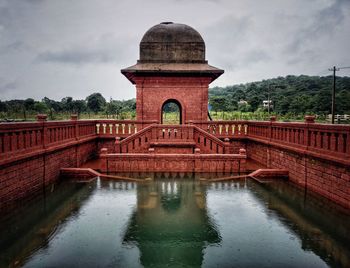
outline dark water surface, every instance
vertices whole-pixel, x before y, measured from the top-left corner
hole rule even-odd
[[[318,198],[285,182],[262,184],[247,180],[220,183],[204,183],[187,177],[180,179],[170,179],[162,178],[146,183],[129,183],[101,180],[83,184],[63,182],[44,198],[40,198],[10,216],[3,216],[1,222],[0,267],[197,267],[350,267],[350,215],[326,200]]]

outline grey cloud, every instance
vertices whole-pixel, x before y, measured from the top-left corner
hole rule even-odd
[[[207,50],[210,54],[210,57],[216,59],[217,63],[223,67],[230,69],[235,69],[239,65],[237,62],[241,56],[240,51],[249,38],[250,29],[253,27],[253,23],[250,17],[247,16],[243,17],[237,17],[233,15],[230,15],[222,18],[212,25],[206,28],[205,32],[207,36],[206,44]]]
[[[258,63],[256,62],[266,61],[271,59],[271,56],[266,52],[262,50],[251,50],[246,53],[243,58],[242,63],[243,64]]]
[[[69,64],[75,65],[94,64],[104,64],[120,62],[125,60],[128,54],[130,47],[129,42],[135,42],[132,38],[122,37],[118,37],[113,34],[109,33],[101,36],[94,41],[88,43],[87,41],[85,45],[73,46],[67,48],[54,50],[44,51],[38,54],[35,61],[38,62],[47,62]]]
[[[90,50],[78,49],[72,48],[74,49],[70,49],[58,51],[49,51],[41,53],[37,57],[37,62],[51,62],[71,64],[75,64],[80,65],[80,64],[101,63],[107,63],[116,61],[115,55],[107,51],[99,50]]]
[[[301,64],[302,63],[306,63],[310,64],[311,63],[315,63],[318,59],[322,57],[317,51],[309,49],[306,49],[297,54],[295,53],[294,53],[289,56],[287,60],[287,63],[293,65]]]
[[[4,79],[0,78],[0,93],[3,94],[7,93],[9,91],[13,91],[11,90],[17,89],[18,86],[17,81],[8,81]]]
[[[5,48],[7,50],[12,50],[10,51],[14,50],[16,51],[28,48],[27,45],[23,42],[18,40],[13,42],[12,42],[6,45]]]
[[[32,97],[40,99],[45,95],[59,99],[69,94],[77,98],[86,97],[88,88],[99,88],[102,93],[115,99],[134,97],[135,89],[126,78],[120,74],[119,70],[135,63],[138,56],[138,46],[144,32],[151,26],[164,20],[183,22],[197,29],[205,39],[207,58],[210,64],[225,69],[225,74],[212,85],[226,85],[263,79],[280,75],[317,72],[320,66],[332,64],[345,64],[350,61],[348,50],[349,44],[350,15],[349,0],[270,0],[268,4],[260,0],[233,1],[229,0],[197,0],[193,1],[175,0],[157,0],[153,1],[131,0],[106,0],[102,1],[90,0],[62,0],[58,1],[38,0],[0,0],[0,76],[7,79],[0,81],[1,98],[21,98]]]
[[[239,45],[240,42],[243,42],[253,24],[251,17],[247,16],[241,17],[237,17],[232,14],[223,18],[222,18],[212,25],[206,28],[206,32],[208,32],[208,36],[210,36],[211,40],[215,40],[219,42],[224,41],[223,46],[234,45]]]
[[[206,2],[219,3],[223,1],[221,0],[195,0],[198,2]],[[175,0],[176,1],[174,2],[185,2],[188,0]],[[169,0],[172,2],[173,0]]]
[[[344,9],[349,7],[350,1],[346,0],[337,0],[328,7],[324,8],[314,15],[314,18],[311,24],[307,25],[302,24],[301,28],[296,35],[293,40],[286,48],[287,51],[299,51],[303,49],[303,44],[308,41],[314,41],[319,38],[325,35],[331,36],[335,31],[337,26],[341,24],[344,20]]]

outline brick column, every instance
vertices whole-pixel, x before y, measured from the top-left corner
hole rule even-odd
[[[304,143],[308,148],[312,143],[313,142],[314,144],[314,141],[311,136],[310,134],[311,134],[309,129],[309,125],[308,124],[305,132],[304,135]],[[304,118],[306,124],[315,123],[315,116],[310,115],[306,115]],[[315,136],[314,138],[316,138]]]
[[[73,124],[74,122],[75,128],[75,139],[78,140],[79,134],[78,123],[77,125],[78,115],[76,114],[71,114],[71,120]]]
[[[115,152],[117,153],[121,153],[121,148],[120,141],[121,143],[120,139],[122,139],[120,137],[116,137],[115,140]]]
[[[230,143],[230,139],[229,138],[225,138],[224,141],[225,145],[224,152],[222,153],[226,154],[230,154],[234,152],[232,152],[232,147]]]
[[[245,172],[246,170],[246,162],[247,156],[246,149],[242,148],[239,150],[239,154],[245,158],[240,159],[239,162],[239,172]]]
[[[194,158],[195,156],[194,163],[194,172],[200,172],[201,170],[201,164],[200,153],[201,153],[199,148],[195,148],[194,153]]]
[[[100,167],[102,172],[107,172],[108,170],[108,161],[107,157],[108,149],[106,148],[102,148],[100,151],[100,155],[101,163]]]
[[[47,142],[48,144],[47,128],[45,122],[47,119],[47,115],[45,114],[37,114],[36,118],[37,122],[41,122],[43,124],[42,133],[42,140],[43,148],[46,148]],[[28,146],[28,143],[26,139],[26,146]],[[28,132],[27,131],[26,136],[28,135]]]

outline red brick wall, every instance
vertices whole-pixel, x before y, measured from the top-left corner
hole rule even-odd
[[[160,122],[161,118],[161,110],[163,103],[170,99],[175,99],[182,105],[182,121],[183,123],[190,120],[207,120],[208,90],[208,86],[211,80],[210,78],[198,77],[145,77],[143,78],[135,78],[136,86],[136,108],[137,120],[156,120]]]
[[[270,168],[280,168],[289,170],[289,176],[290,180],[301,186],[305,186],[309,189],[322,195],[347,208],[350,208],[350,169],[344,165],[338,164],[334,162],[321,160],[315,157],[308,156],[301,154],[262,144],[256,142],[248,141],[247,144],[247,151],[248,157],[261,163]]]
[[[115,151],[115,139],[114,137],[112,138],[108,138],[98,139],[98,152],[96,153],[99,153],[102,148],[107,148],[109,153],[114,153]]]
[[[242,172],[246,171],[246,156],[240,155],[234,155],[220,154],[216,155],[212,154],[110,154],[106,155],[100,155],[101,159],[101,169],[103,173],[107,171],[112,172],[191,172],[215,172],[213,173],[222,172]]]
[[[230,141],[230,145],[232,146],[232,152],[230,153],[238,154],[240,149],[246,149],[246,143],[245,141],[237,140],[235,141]]]
[[[46,186],[58,180],[60,172],[60,168],[65,167],[77,167],[95,155],[97,147],[96,142],[93,140],[88,142],[65,148],[45,154],[39,154],[36,156],[2,166],[0,170],[0,210],[5,209],[10,206],[19,201],[25,201],[27,198],[43,191],[44,185]]]

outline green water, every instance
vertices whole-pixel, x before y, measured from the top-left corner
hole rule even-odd
[[[143,183],[126,183],[113,181],[99,180],[86,184],[62,183],[42,197],[17,210],[11,215],[3,216],[1,222],[0,267],[210,267],[350,267],[350,215],[326,200],[307,193],[287,183],[258,184],[248,180],[220,183],[201,183],[197,180],[185,177],[181,179],[158,178],[151,182]]]

